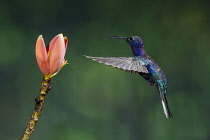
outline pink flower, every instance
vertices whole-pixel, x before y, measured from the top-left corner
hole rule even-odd
[[[67,65],[67,61],[65,61],[64,57],[66,52],[68,40],[67,41],[67,37],[63,37],[63,34],[59,34],[53,38],[50,43],[46,48],[44,40],[41,34],[40,36],[39,36],[36,43],[36,57],[38,65],[42,73],[46,76],[51,76],[52,78],[52,74],[54,76],[66,63]]]

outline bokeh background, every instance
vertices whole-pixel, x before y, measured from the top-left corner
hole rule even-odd
[[[49,93],[40,119],[30,140],[141,140],[210,140],[210,92],[209,80],[210,76],[210,41],[210,18],[209,1],[183,1],[169,0],[165,1],[157,0],[152,1],[132,0],[74,1],[56,0],[47,1],[39,0],[33,1],[0,1],[0,69],[1,77],[0,86],[1,90],[0,105],[0,138],[6,140],[15,140],[21,137],[35,105],[34,100],[38,95],[42,79],[42,75],[38,68],[34,54],[36,38],[42,33],[47,45],[56,34],[62,33],[69,38],[69,43],[66,58],[69,62],[57,76],[53,78],[52,89]],[[168,79],[168,93],[169,101],[174,119],[165,119],[157,90],[149,85],[145,80],[138,75],[131,74],[87,59],[81,55],[100,56],[133,56],[129,47],[123,40],[103,40],[106,36],[124,36],[138,35],[144,40],[146,51],[163,69]]]

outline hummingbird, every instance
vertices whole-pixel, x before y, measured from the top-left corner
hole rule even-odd
[[[155,86],[157,89],[159,93],[161,100],[163,108],[164,113],[166,116],[166,118],[172,118],[172,114],[170,110],[166,92],[167,92],[167,82],[166,77],[164,73],[155,61],[147,54],[145,49],[144,48],[144,44],[141,38],[137,36],[126,37],[112,36],[110,37],[105,38],[108,39],[116,39],[114,38],[125,40],[130,46],[132,50],[134,57],[98,57],[84,56],[86,57],[93,60],[119,69],[124,70],[128,72],[139,74],[141,76],[146,80],[149,82],[150,86]]]

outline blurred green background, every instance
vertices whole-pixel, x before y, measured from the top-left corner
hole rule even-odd
[[[210,30],[210,18],[209,1],[178,1],[172,0],[162,1],[158,0],[150,1],[135,0],[77,1],[54,0],[48,1],[39,0],[33,1],[0,1],[0,70],[1,74],[0,123],[0,138],[6,140],[15,140],[21,137],[35,105],[34,100],[38,95],[42,79],[42,75],[38,68],[34,54],[36,38],[42,33],[47,45],[55,35],[62,33],[69,38],[69,43],[66,58],[69,62],[57,76],[53,78],[52,89],[49,93],[40,119],[30,140],[141,140],[210,140],[210,124],[209,120],[210,112],[210,88],[209,84],[210,70],[209,46]],[[133,56],[129,47],[123,40],[104,40],[104,37],[113,36],[127,36],[136,35],[141,37],[144,41],[147,52],[161,67],[167,76],[169,101],[174,118],[166,120],[157,90],[138,75],[131,74],[87,59],[81,55],[100,56]]]

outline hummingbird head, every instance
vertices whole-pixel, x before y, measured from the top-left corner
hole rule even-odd
[[[132,37],[128,37],[125,39],[128,44],[132,47],[134,47],[143,48],[144,46],[143,42],[141,38],[137,36],[130,36]]]
[[[142,40],[140,37],[136,36],[126,37],[112,36],[110,37],[105,38],[107,39],[111,39],[116,38],[125,40],[131,47],[132,50],[134,55],[137,56],[145,54],[143,41]]]
[[[105,38],[107,39],[111,39],[116,38],[125,40],[131,47],[142,47],[140,48],[144,47],[144,46],[143,42],[141,38],[137,36],[126,37],[112,36],[110,37]]]

